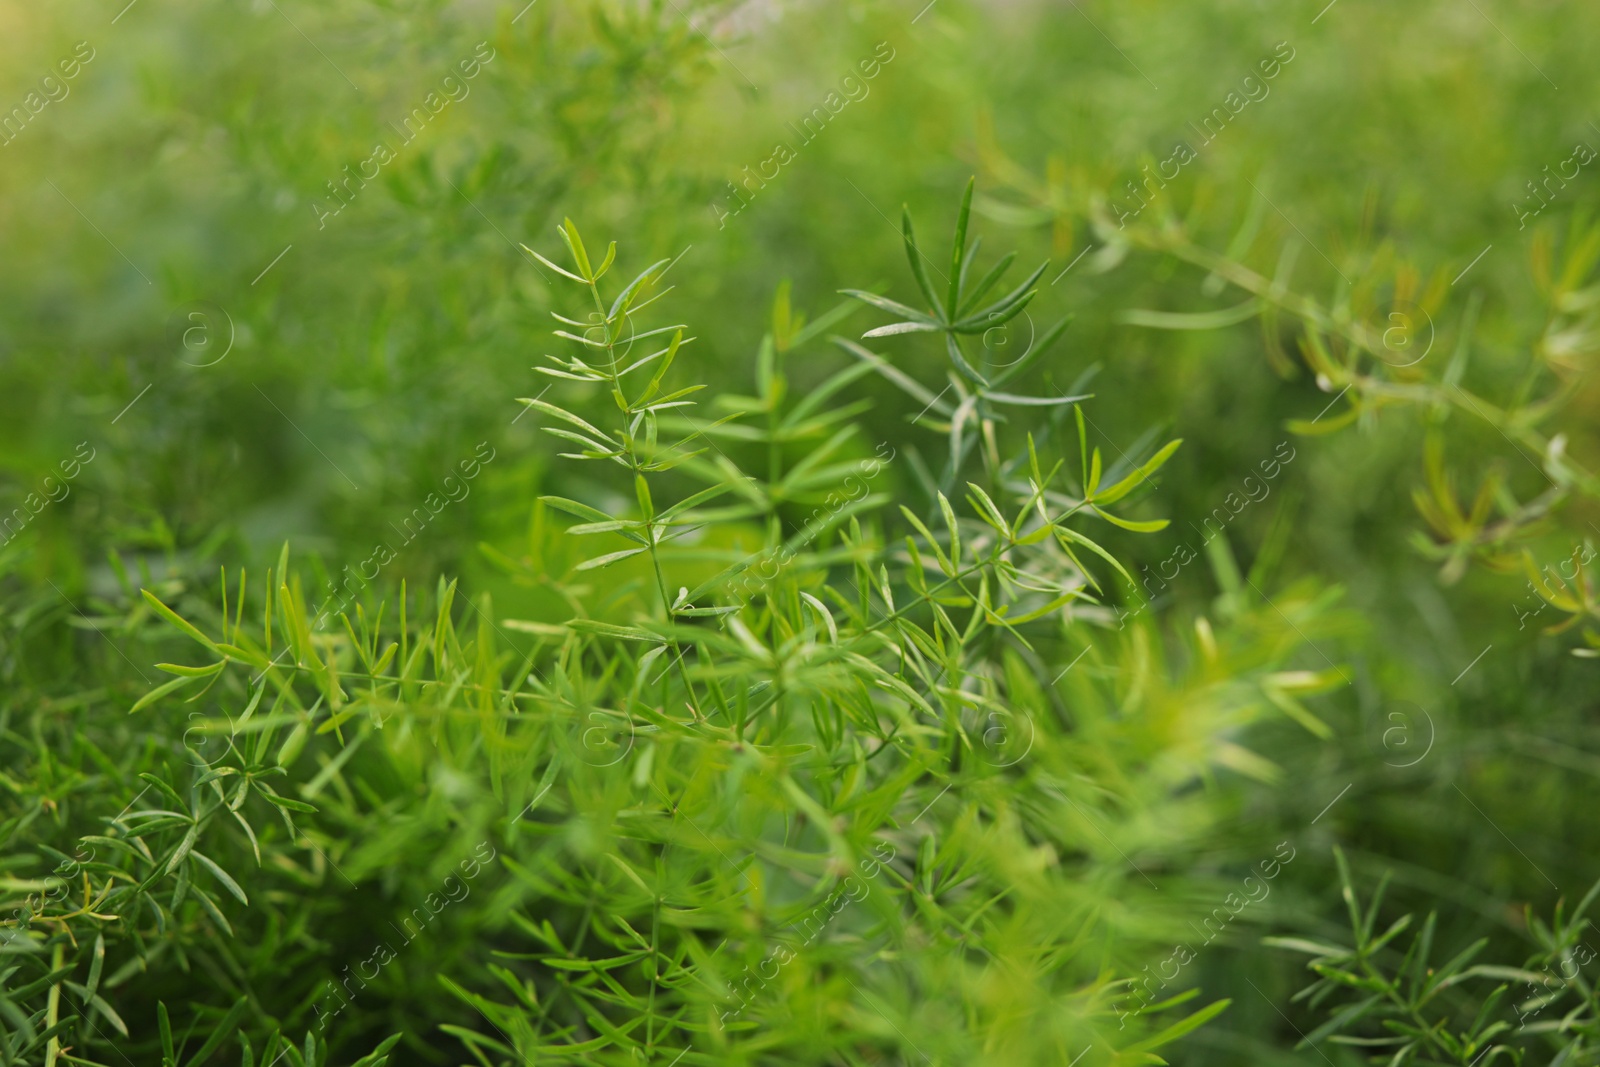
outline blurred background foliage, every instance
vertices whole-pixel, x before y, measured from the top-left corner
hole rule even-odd
[[[1108,458],[1159,436],[1185,439],[1139,516],[1172,518],[1166,531],[1106,540],[1136,575],[1159,574],[1182,543],[1198,550],[1127,630],[1101,617],[1106,693],[1180,692],[1205,673],[1196,619],[1294,654],[1299,669],[1341,672],[1349,683],[1312,701],[1326,738],[1285,718],[1225,730],[1277,770],[1182,772],[1184,822],[1134,839],[1128,860],[1162,887],[1140,901],[1143,945],[1178,936],[1281,840],[1300,850],[1268,899],[1182,977],[1232,1007],[1181,1045],[1181,1063],[1356,1063],[1356,1049],[1293,1050],[1321,1017],[1289,999],[1302,982],[1296,958],[1258,943],[1262,933],[1331,937],[1344,921],[1331,847],[1341,843],[1361,884],[1393,871],[1386,909],[1437,913],[1441,947],[1489,937],[1498,961],[1515,967],[1533,954],[1523,908],[1545,915],[1595,881],[1596,686],[1581,627],[1545,632],[1584,607],[1532,575],[1600,542],[1593,470],[1600,469],[1594,168],[1531,190],[1600,139],[1592,46],[1600,12],[1579,3],[1238,3],[678,2],[106,4],[63,0],[0,11],[0,108],[24,107],[26,122],[0,149],[0,503],[8,515],[86,441],[95,458],[0,551],[7,876],[36,879],[84,828],[64,798],[105,816],[123,807],[93,752],[145,751],[156,767],[184,712],[128,720],[175,639],[136,591],[197,604],[215,597],[217,566],[264,571],[291,540],[309,589],[370,556],[482,441],[495,451],[478,478],[381,572],[365,604],[450,577],[502,617],[562,622],[561,607],[523,571],[558,535],[530,528],[539,492],[601,501],[610,490],[552,464],[555,448],[511,398],[536,395],[552,310],[571,310],[523,244],[554,258],[560,218],[622,241],[631,267],[674,256],[674,318],[692,324],[694,379],[744,393],[779,283],[815,319],[852,286],[911,300],[897,222],[904,201],[940,247],[960,187],[976,173],[980,229],[1027,264],[1052,259],[1031,312],[981,340],[998,366],[1064,313],[1076,316],[1065,338],[1027,377],[1037,393],[1065,393],[1093,368],[1086,416]],[[305,966],[336,970],[346,951],[324,939],[370,907],[369,892],[404,896],[403,857],[471,836],[489,809],[413,767],[392,826],[339,853],[352,887],[303,871],[305,904],[255,903],[321,932]],[[431,975],[470,976],[506,917],[487,907],[451,914],[451,935],[386,994],[394,1008],[360,1035],[374,1041],[404,1024],[439,1056],[438,1024],[483,1029],[482,1016],[440,996]],[[865,378],[872,430],[936,464],[943,443],[889,384]],[[1207,551],[1198,529],[1286,440],[1295,456]],[[807,144],[792,131],[883,41],[894,56]],[[1285,42],[1293,56],[1207,145],[1194,129]],[[409,143],[396,126],[472,56],[493,56]],[[125,996],[128,1025],[151,1031],[154,995],[203,1002],[201,970]],[[913,337],[881,340],[879,350],[925,382],[943,374],[943,354]],[[330,188],[382,144],[394,154],[335,217]],[[26,101],[81,41],[94,55],[37,114]],[[729,216],[730,192],[782,142],[794,156]],[[1158,192],[1129,190],[1182,139],[1198,151]],[[821,345],[794,372],[798,389],[849,363]],[[908,466],[893,466],[885,486],[917,511],[928,505]],[[1115,949],[1130,974],[1166,950]]]

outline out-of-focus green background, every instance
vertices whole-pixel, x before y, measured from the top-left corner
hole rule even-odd
[[[1112,544],[1134,562],[1154,569],[1286,439],[1295,457],[1225,536],[1245,568],[1270,544],[1280,573],[1344,590],[1336,632],[1316,642],[1353,683],[1319,708],[1334,732],[1323,741],[1288,723],[1251,737],[1285,772],[1275,785],[1222,779],[1205,792],[1223,836],[1188,858],[1187,874],[1217,878],[1288,837],[1300,858],[1225,950],[1203,956],[1194,979],[1234,1007],[1182,1047],[1181,1063],[1320,1063],[1319,1053],[1288,1051],[1314,1021],[1290,1001],[1300,962],[1256,943],[1261,933],[1319,933],[1341,922],[1329,847],[1340,842],[1363,878],[1393,869],[1392,907],[1440,911],[1440,943],[1521,943],[1522,907],[1578,897],[1596,877],[1597,667],[1517,613],[1536,604],[1521,575],[1474,567],[1453,583],[1417,547],[1426,429],[1444,425],[1466,497],[1490,469],[1523,501],[1546,488],[1542,458],[1458,410],[1398,403],[1328,435],[1292,436],[1285,424],[1343,410],[1294,357],[1298,334],[1253,321],[1195,333],[1130,323],[1126,311],[1213,312],[1246,299],[1171,256],[1120,248],[1091,222],[1182,139],[1199,148],[1163,193],[1199,243],[1271,273],[1285,248],[1296,252],[1295,288],[1310,293],[1381,289],[1373,324],[1403,302],[1432,380],[1476,317],[1463,384],[1507,409],[1545,392],[1538,375],[1555,369],[1571,401],[1550,424],[1574,458],[1594,460],[1600,416],[1582,304],[1560,310],[1573,334],[1552,349],[1550,282],[1600,199],[1594,166],[1585,166],[1532,218],[1530,185],[1600,140],[1600,8],[1493,0],[1226,2],[750,2],[321,3],[58,0],[0,10],[0,287],[0,513],[10,515],[71,457],[94,456],[0,551],[8,618],[0,672],[12,708],[97,687],[130,704],[153,654],[131,637],[74,623],[116,611],[113,553],[157,580],[213,581],[217,565],[266,565],[286,539],[330,574],[367,558],[480,442],[493,452],[480,477],[383,571],[382,588],[457,575],[509,613],[538,614],[536,596],[500,573],[485,546],[518,552],[535,494],[571,488],[515,396],[534,395],[556,296],[522,243],[555,257],[554,226],[566,215],[636,264],[675,256],[676,312],[699,336],[691,357],[702,380],[744,384],[778,283],[815,315],[849,286],[909,296],[897,225],[902,202],[940,242],[966,176],[978,175],[978,216],[991,242],[1054,261],[1032,315],[985,339],[998,363],[1064,311],[1077,319],[1041,373],[1064,389],[1093,364],[1096,431],[1128,448],[1151,429],[1185,439],[1156,496],[1169,530]],[[1181,636],[1223,590],[1203,556],[1157,598],[1165,628]],[[1540,562],[1563,559],[1596,532],[1600,509],[1580,496],[1526,542]],[[1193,130],[1273,56],[1279,68],[1208,145]],[[916,413],[898,393],[872,385],[883,426]],[[918,349],[884,343],[926,379],[941,373]],[[806,141],[793,128],[820,106],[829,122]],[[432,99],[426,125],[409,142],[400,124]]]

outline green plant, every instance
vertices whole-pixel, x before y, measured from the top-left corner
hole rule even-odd
[[[1548,1054],[1551,1065],[1593,1063],[1600,1034],[1600,992],[1583,970],[1597,955],[1582,939],[1592,925],[1585,913],[1600,891],[1598,882],[1567,916],[1560,902],[1548,927],[1526,907],[1523,917],[1536,948],[1519,967],[1475,962],[1490,944],[1488,937],[1478,939],[1442,963],[1433,962],[1438,913],[1430,913],[1401,954],[1399,940],[1412,926],[1413,914],[1401,915],[1379,934],[1377,923],[1389,878],[1387,872],[1364,909],[1360,905],[1344,854],[1335,848],[1341,891],[1349,915],[1352,943],[1346,946],[1293,937],[1267,938],[1266,944],[1312,956],[1306,967],[1319,977],[1293,998],[1329,1012],[1330,1018],[1302,1038],[1301,1048],[1327,1041],[1373,1051],[1369,1062],[1387,1064],[1490,1065],[1503,1059],[1517,1065],[1537,1049]],[[1493,986],[1485,995],[1473,992],[1486,983]]]
[[[1124,568],[1076,525],[1094,517],[1137,532],[1160,527],[1101,510],[1150,488],[1176,444],[1106,470],[1078,418],[1079,482],[1044,462],[1029,430],[984,414],[991,488],[969,481],[961,508],[937,491],[932,518],[892,506],[893,459],[867,453],[842,390],[887,361],[841,340],[856,360],[791,394],[791,359],[849,311],[847,304],[806,327],[781,290],[756,360],[758,396],[717,395],[724,416],[704,423],[692,415],[699,386],[674,384],[690,340],[678,325],[645,328],[636,317],[662,295],[667,260],[648,267],[609,300],[601,293],[616,247],[595,265],[571,223],[563,225],[573,270],[594,311],[561,321],[574,352],[541,368],[574,395],[600,399],[610,417],[541,398],[525,401],[549,432],[602,475],[536,503],[527,556],[495,556],[514,580],[547,596],[544,617],[498,620],[486,596],[465,601],[444,581],[429,600],[400,591],[395,611],[364,602],[323,632],[284,552],[264,583],[224,577],[218,603],[184,581],[126,583],[96,624],[179,644],[202,662],[161,664],[174,679],[131,702],[131,724],[154,716],[146,758],[110,779],[164,796],[165,807],[96,817],[105,828],[75,838],[110,852],[83,865],[104,889],[89,908],[54,907],[23,916],[24,967],[8,975],[15,1058],[24,1063],[50,1021],[79,1048],[98,1049],[105,1037],[52,1007],[78,995],[93,1013],[119,1010],[92,998],[172,956],[206,963],[231,999],[198,1009],[191,1029],[208,1055],[231,1037],[308,1028],[307,1060],[373,1047],[394,1022],[424,1011],[439,1031],[403,1022],[400,1048],[432,1060],[452,1034],[477,1062],[819,1061],[921,1052],[973,1062],[1059,1062],[1099,1043],[1120,1063],[1143,1062],[1223,1009],[1221,1000],[1160,1028],[1127,1014],[1117,963],[1147,953],[1164,930],[1149,914],[1151,870],[1192,847],[1197,820],[1185,793],[1211,765],[1270,779],[1275,769],[1229,736],[1242,725],[1299,706],[1286,694],[1322,685],[1286,663],[1301,643],[1235,604],[1219,629],[1197,623],[1194,668],[1158,683],[1150,669],[1154,628],[1143,620],[1104,640],[1106,586],[1075,555],[1083,547],[1133,586]],[[480,902],[457,909],[430,891],[465,852],[461,834],[481,835],[496,880],[456,888]],[[1321,599],[1286,593],[1279,606],[1314,632]],[[128,1028],[127,1048],[167,1050],[167,1025]],[[52,809],[42,795],[13,837]],[[1144,1012],[1151,1018],[1199,993],[1194,989]],[[441,1003],[424,991],[437,979],[456,996]],[[61,874],[22,889],[64,892]],[[27,742],[37,761],[51,760],[44,738]],[[97,992],[102,958],[121,962]],[[186,729],[179,761],[164,740]],[[230,932],[256,947],[238,960]],[[558,531],[553,512],[580,520]]]
[[[834,487],[804,524],[783,511],[849,474],[851,463],[826,464],[856,431],[848,424],[796,462],[792,446],[825,435],[845,414],[820,415],[825,401],[862,373],[862,365],[838,371],[793,404],[783,360],[819,332],[800,328],[782,291],[757,358],[758,396],[716,400],[766,423],[699,423],[681,414],[696,386],[673,389],[666,379],[685,342],[680,326],[640,329],[630,321],[667,265],[647,267],[608,306],[599,289],[616,247],[595,267],[571,223],[560,230],[575,270],[539,258],[588,290],[595,312],[560,334],[581,350],[541,370],[610,396],[615,422],[608,428],[550,400],[523,401],[556,421],[546,431],[583,448],[571,458],[624,468],[638,509],[625,515],[563,496],[541,502],[583,520],[567,533],[630,543],[573,564],[573,575],[647,560],[627,621],[524,625],[563,641],[556,692],[584,692],[584,679],[602,678],[616,696],[586,688],[611,733],[639,744],[628,774],[570,766],[549,803],[536,852],[512,865],[529,895],[545,902],[513,917],[530,944],[492,969],[515,994],[511,1001],[459,990],[494,1024],[495,1035],[462,1035],[476,1050],[564,1061],[677,1055],[689,1063],[776,1056],[795,1061],[934,1049],[967,1062],[1058,1062],[1092,1044],[1121,986],[1073,946],[1100,935],[1099,882],[1118,879],[1079,835],[1123,806],[1159,802],[1112,785],[1086,791],[1084,746],[1097,744],[1074,727],[1042,669],[1064,637],[1085,634],[1070,605],[1094,605],[1093,578],[1072,551],[1086,545],[1121,573],[1111,555],[1066,523],[1084,512],[1138,531],[1162,526],[1117,519],[1100,510],[1148,482],[1177,445],[1107,481],[1078,420],[1083,482],[1054,489],[1061,463],[1044,470],[1031,440],[1003,466],[989,401],[1034,404],[1033,398],[976,391],[957,404],[979,420],[1002,503],[969,481],[967,518],[937,492],[939,535],[907,508],[902,552],[870,531],[887,516],[883,497]],[[886,876],[868,916],[852,913],[835,946],[799,939],[797,919],[837,910],[848,885],[867,869]],[[1220,1002],[1122,1048],[1117,1062],[1160,1062],[1151,1054],[1223,1009]],[[600,810],[617,825],[573,857],[560,818]],[[690,531],[714,545],[716,528],[761,520],[759,547],[674,548]],[[853,341],[840,345],[916,397],[932,394]],[[764,451],[765,477],[748,474],[712,441],[720,438]],[[691,588],[674,575],[706,556],[728,565]],[[996,1001],[981,991],[997,973],[1032,976]],[[711,484],[699,491],[662,485],[677,467]],[[644,356],[618,350],[624,340],[672,337]],[[951,477],[961,469],[961,414],[952,423]],[[962,249],[971,187],[958,220],[955,260],[970,268]],[[955,371],[964,367],[952,322],[945,341]],[[779,563],[755,585],[742,579],[760,561]],[[1023,1031],[1005,1023],[1021,1010],[1035,1022]],[[1243,753],[1223,745],[1210,756],[1229,762]],[[906,247],[917,275],[919,253],[908,229]],[[1032,298],[1025,284],[1008,306]]]
[[[1346,253],[1343,270],[1331,260],[1330,297],[1320,298],[1295,287],[1299,243],[1286,240],[1270,270],[1249,264],[1249,253],[1261,245],[1270,202],[1257,193],[1232,229],[1225,254],[1210,248],[1198,234],[1205,223],[1205,196],[1184,217],[1166,194],[1156,194],[1150,216],[1130,225],[1112,223],[1104,190],[1054,174],[1038,180],[990,145],[989,166],[1006,177],[1036,222],[1086,219],[1114,261],[1141,250],[1205,272],[1201,290],[1213,298],[1231,287],[1247,295],[1243,303],[1216,311],[1180,312],[1134,308],[1119,313],[1121,321],[1148,329],[1192,332],[1221,330],[1258,319],[1264,356],[1284,379],[1308,371],[1331,400],[1317,419],[1288,419],[1288,428],[1299,435],[1327,435],[1355,425],[1371,430],[1385,410],[1408,410],[1426,433],[1423,457],[1424,484],[1412,491],[1413,504],[1429,530],[1413,532],[1412,545],[1425,557],[1441,563],[1441,579],[1454,584],[1474,559],[1500,573],[1528,572],[1531,592],[1569,618],[1546,629],[1558,633],[1595,615],[1583,573],[1554,578],[1535,561],[1534,550],[1575,500],[1591,505],[1600,498],[1600,478],[1569,450],[1569,439],[1581,433],[1588,410],[1585,369],[1600,345],[1600,228],[1585,210],[1574,213],[1563,238],[1542,227],[1529,242],[1529,274],[1539,298],[1538,321],[1515,324],[1531,357],[1510,383],[1504,367],[1479,353],[1481,296],[1471,297],[1453,324],[1446,320],[1447,273],[1439,267],[1428,277],[1387,243]],[[1486,463],[1470,503],[1462,505],[1449,459],[1487,426],[1517,457],[1496,456]],[[1486,363],[1485,384],[1510,393],[1502,404],[1464,385],[1469,369]],[[1577,655],[1591,658],[1600,647],[1600,633],[1586,627]],[[1298,362],[1284,344],[1286,320],[1298,327]],[[1579,532],[1571,523],[1562,555],[1576,555]],[[1530,489],[1514,489],[1512,474]]]

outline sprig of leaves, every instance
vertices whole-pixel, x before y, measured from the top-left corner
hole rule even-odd
[[[939,296],[926,273],[926,258],[917,242],[908,206],[903,208],[902,231],[907,260],[918,288],[928,305],[924,312],[884,296],[857,289],[840,290],[847,295],[899,317],[900,321],[866,331],[863,340],[912,333],[940,333],[952,370],[947,388],[937,394],[916,382],[861,345],[840,339],[841,347],[868,364],[919,403],[943,417],[950,440],[950,465],[946,482],[947,489],[973,443],[981,437],[986,443],[991,474],[999,468],[994,439],[994,423],[1002,420],[1001,407],[1055,407],[1087,400],[1087,395],[1033,396],[1004,391],[1000,387],[1018,378],[1053,348],[1072,320],[1067,315],[1037,338],[1024,355],[992,377],[978,370],[964,352],[961,338],[985,334],[1023,313],[1039,292],[1034,286],[1049,265],[1047,260],[1004,296],[983,307],[978,307],[1015,263],[1016,253],[1006,254],[978,280],[971,277],[982,240],[967,241],[975,179],[968,181],[958,213],[944,297]],[[953,399],[945,399],[944,393],[954,390]]]
[[[1490,943],[1482,937],[1440,963],[1433,961],[1438,915],[1431,912],[1401,954],[1399,940],[1413,925],[1414,915],[1405,913],[1379,932],[1378,919],[1389,877],[1386,872],[1365,907],[1360,904],[1343,851],[1334,847],[1342,894],[1349,916],[1352,939],[1348,946],[1291,936],[1267,938],[1265,944],[1310,956],[1307,968],[1319,977],[1293,998],[1328,1012],[1328,1019],[1304,1036],[1298,1047],[1313,1047],[1324,1041],[1371,1050],[1370,1062],[1399,1067],[1405,1064],[1489,1065],[1503,1060],[1518,1065],[1536,1048],[1550,1053],[1549,1064],[1584,1064],[1600,1046],[1600,1005],[1596,984],[1583,970],[1597,956],[1582,940],[1592,926],[1585,914],[1600,892],[1597,882],[1568,916],[1559,902],[1551,926],[1528,913],[1526,921],[1538,947],[1521,967],[1476,962]],[[1474,995],[1469,991],[1479,982],[1492,985],[1485,994]]]

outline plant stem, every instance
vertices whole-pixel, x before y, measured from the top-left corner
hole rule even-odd
[[[47,1027],[53,1028],[59,1020],[59,1012],[61,983],[57,981],[51,985],[48,996],[46,1021]],[[45,1067],[54,1067],[60,1054],[59,1035],[54,1035],[48,1041],[46,1050]],[[59,940],[53,948],[51,967],[53,971],[61,969],[63,962],[64,946]]]

